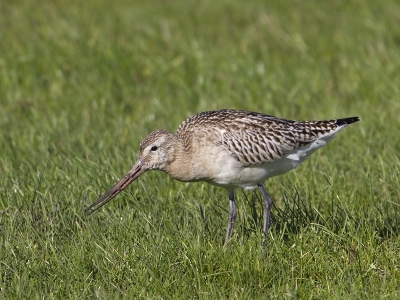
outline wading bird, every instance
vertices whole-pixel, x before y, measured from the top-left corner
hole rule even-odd
[[[228,193],[229,204],[228,225],[226,233],[226,242],[230,238],[236,217],[236,212],[234,192],[236,188],[260,188],[263,200],[263,245],[268,231],[272,201],[264,186],[263,182],[270,177],[283,174],[295,168],[304,161],[316,150],[334,138],[335,134],[349,124],[359,121],[359,117],[354,117],[323,121],[300,121],[288,120],[254,112],[235,110],[218,110],[199,113],[190,117],[179,126],[175,134],[164,130],[158,130],[151,133],[140,142],[139,155],[137,161],[126,175],[109,190],[86,209],[86,213],[90,214],[111,200],[142,174],[149,170],[160,170],[165,172],[175,179],[186,182],[204,181],[226,189]]]

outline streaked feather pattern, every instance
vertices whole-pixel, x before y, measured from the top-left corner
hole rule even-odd
[[[176,135],[183,139],[185,145],[191,147],[190,139],[197,135],[207,133],[208,137],[217,145],[224,145],[231,154],[244,166],[263,164],[272,162],[288,155],[295,150],[304,147],[322,137],[335,132],[338,128],[359,120],[356,118],[322,121],[293,121],[253,112],[236,110],[219,110],[199,113],[193,116],[184,121],[177,129]]]
[[[272,201],[263,184],[265,180],[273,176],[283,174],[295,168],[300,164],[316,150],[331,140],[338,131],[347,125],[359,120],[358,117],[325,121],[293,121],[253,112],[233,110],[222,110],[199,113],[184,121],[178,128],[175,134],[162,130],[154,131],[144,138],[140,145],[138,160],[127,174],[101,197],[87,207],[86,211],[89,215],[108,202],[142,174],[149,170],[160,170],[164,171],[177,180],[188,182],[193,181],[204,181],[214,185],[224,187],[228,192],[229,205],[228,224],[226,235],[226,242],[230,239],[236,214],[234,190],[239,187],[247,189],[257,187],[261,190],[263,201],[263,245],[265,245],[266,235],[268,231]]]

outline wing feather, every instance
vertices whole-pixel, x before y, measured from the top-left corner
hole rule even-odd
[[[245,166],[269,163],[289,155],[295,150],[305,146],[324,136],[336,132],[337,127],[346,126],[339,122],[346,119],[322,121],[293,121],[253,112],[233,110],[220,110],[200,113],[189,118],[179,126],[176,135],[182,138],[188,147],[193,147],[191,141],[193,137],[206,136],[208,140],[216,145],[222,145],[239,161]]]

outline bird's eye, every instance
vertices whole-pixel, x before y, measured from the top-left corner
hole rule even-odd
[[[159,148],[156,146],[152,146],[150,150],[153,151],[155,151]]]

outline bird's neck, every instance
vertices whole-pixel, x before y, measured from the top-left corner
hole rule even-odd
[[[187,147],[182,139],[177,136],[174,145],[174,151],[173,160],[167,165],[165,170],[169,175],[175,179],[186,182],[189,181],[197,181],[196,168],[193,167],[192,151]]]

